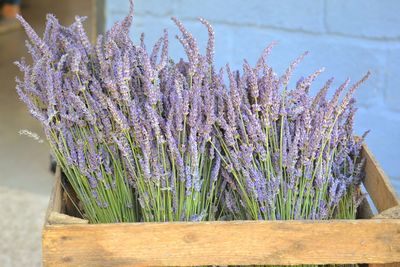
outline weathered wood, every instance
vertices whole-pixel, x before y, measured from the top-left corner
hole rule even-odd
[[[241,221],[192,223],[188,222],[166,223],[99,224],[95,225],[49,225],[44,229],[43,256],[45,266],[173,266],[257,264],[274,265],[356,263],[380,263],[400,261],[400,220],[375,220],[311,221]]]
[[[81,218],[82,218],[82,213],[78,210],[79,202],[76,193],[73,188],[71,184],[69,182],[67,177],[62,173],[61,176],[61,182],[63,194],[63,198],[62,201],[65,214],[76,217]]]
[[[48,222],[49,217],[52,212],[56,212],[61,213],[62,211],[62,196],[61,175],[61,170],[59,166],[57,166],[55,174],[55,179],[53,188],[50,196],[49,205],[46,212],[45,222],[45,226]]]
[[[368,267],[400,267],[400,262],[395,263],[381,264],[369,264]]]
[[[398,205],[400,205],[400,202],[396,194],[394,189],[391,185],[388,178],[372,154],[368,147],[364,144],[362,151],[362,156],[366,158],[365,169],[365,174],[364,185],[375,205],[378,211],[380,212]]]
[[[58,213],[60,212],[53,212],[55,211],[51,212],[48,218],[48,224],[52,225],[59,224],[67,225],[72,224],[88,224],[89,222],[88,220],[75,217],[64,214]]]
[[[373,217],[373,219],[400,219],[400,206],[396,206],[394,207],[393,207],[384,211]],[[367,266],[372,267],[398,267],[400,266],[400,262],[396,262],[398,263],[379,264],[370,264]]]
[[[399,205],[386,210],[375,216],[373,217],[376,219],[400,219],[400,205]]]

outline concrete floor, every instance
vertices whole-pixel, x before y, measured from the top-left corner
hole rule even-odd
[[[47,143],[39,143],[32,139],[18,134],[19,129],[27,129],[37,133],[43,137],[41,126],[29,114],[24,104],[20,102],[15,91],[15,76],[20,75],[18,69],[13,65],[14,61],[24,56],[28,58],[26,53],[24,43],[26,36],[22,29],[0,33],[0,168],[0,267],[17,266],[40,266],[40,244],[41,228],[43,224],[44,212],[47,206],[53,180],[52,175],[49,170],[49,149]],[[46,13],[54,13],[62,23],[71,23],[75,15],[85,15],[92,18],[89,22],[89,29],[94,25],[94,12],[92,1],[66,0],[59,1],[41,0],[23,0],[22,14],[40,34],[43,31]]]

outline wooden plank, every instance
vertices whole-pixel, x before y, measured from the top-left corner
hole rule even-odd
[[[50,196],[49,205],[46,212],[45,222],[45,226],[48,222],[48,220],[51,213],[54,212],[62,213],[62,195],[61,174],[61,170],[59,166],[58,165],[56,169],[55,176],[54,185]]]
[[[370,264],[367,266],[372,267],[400,267],[400,262],[398,262],[396,263],[380,264]]]
[[[370,220],[303,221],[242,221],[193,223],[189,222],[163,223],[104,224],[92,225],[49,225],[44,228],[43,249],[44,266],[185,266],[208,265],[247,265],[252,264],[283,265],[306,264],[373,263],[388,263],[400,261],[400,220],[382,219]]]
[[[390,208],[373,217],[375,219],[400,219],[400,206],[397,206]],[[400,262],[395,262],[397,263],[379,264],[370,264],[367,266],[372,267],[398,267],[400,266]]]
[[[400,205],[399,205],[386,210],[375,216],[374,218],[379,219],[400,219]]]
[[[73,189],[66,176],[62,173],[61,174],[61,183],[63,194],[62,202],[63,204],[63,209],[64,213],[70,216],[79,217],[77,218],[82,218],[82,213],[78,210],[79,202],[79,201],[76,194],[74,189]]]
[[[51,212],[48,218],[48,224],[52,225],[57,224],[61,224],[65,225],[70,224],[88,224],[89,222],[88,220],[75,217],[64,214],[58,213],[60,212],[53,212],[55,211]]]
[[[363,145],[362,156],[366,158],[365,169],[365,174],[364,185],[374,203],[376,208],[380,212],[398,205],[400,205],[400,202],[393,187],[392,187],[388,177],[386,175],[372,154],[372,153],[366,145]]]

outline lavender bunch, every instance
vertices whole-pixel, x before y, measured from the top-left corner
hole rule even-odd
[[[255,66],[251,66],[245,61],[243,65],[243,73],[233,72],[226,66],[230,85],[228,91],[221,87],[217,94],[218,102],[217,135],[221,145],[221,157],[225,167],[222,171],[223,183],[227,188],[224,193],[225,210],[235,219],[273,220],[304,219],[355,218],[356,209],[362,198],[359,188],[364,163],[360,156],[361,145],[365,135],[360,140],[353,137],[353,122],[356,109],[353,95],[356,90],[369,76],[369,72],[359,81],[353,84],[341,100],[340,96],[349,84],[349,79],[337,88],[331,100],[326,97],[333,79],[328,80],[316,96],[312,97],[309,93],[310,86],[323,70],[319,70],[305,78],[299,79],[293,89],[289,90],[289,82],[292,72],[307,53],[303,54],[292,63],[281,77],[277,76],[271,67],[265,63],[274,43],[266,48]]]
[[[61,25],[53,15],[48,15],[44,37],[40,38],[23,19],[18,17],[29,38],[27,47],[34,63],[30,66],[23,59],[16,63],[24,74],[22,79],[17,79],[17,92],[33,116],[40,121],[58,163],[76,192],[80,202],[82,216],[94,223],[146,221],[241,219],[307,219],[354,218],[361,196],[359,191],[363,162],[359,155],[363,138],[357,140],[353,138],[353,122],[356,109],[353,94],[369,74],[355,84],[341,97],[348,85],[347,79],[329,100],[326,96],[333,79],[329,80],[316,96],[310,96],[309,88],[322,69],[300,80],[289,90],[290,75],[306,54],[301,56],[292,63],[283,76],[278,77],[266,62],[274,44],[267,47],[254,67],[245,60],[242,72],[227,69],[216,70],[214,63],[214,31],[207,21],[200,19],[207,29],[209,35],[206,52],[202,55],[195,39],[178,19],[172,18],[181,34],[177,37],[188,58],[175,63],[168,54],[169,37],[167,30],[149,52],[146,48],[143,35],[138,46],[128,37],[133,15],[133,1],[128,16],[113,26],[106,34],[98,36],[96,43],[92,45],[83,28],[84,18],[76,17],[75,22],[67,27]]]
[[[29,38],[27,46],[34,62],[30,66],[23,60],[16,63],[24,74],[23,80],[17,79],[17,91],[22,101],[26,103],[31,114],[41,122],[56,159],[76,192],[83,207],[82,215],[93,223],[142,221],[205,220],[215,220],[219,189],[218,178],[221,159],[210,142],[218,143],[214,136],[214,100],[209,92],[212,81],[210,73],[214,46],[212,29],[206,21],[202,20],[211,34],[206,56],[200,54],[195,40],[178,20],[174,19],[182,34],[179,39],[188,55],[189,61],[174,63],[168,56],[168,35],[166,31],[149,53],[141,40],[141,45],[134,45],[128,36],[133,14],[132,1],[129,15],[122,21],[117,23],[103,36],[99,36],[95,45],[91,44],[82,24],[85,18],[77,17],[74,23],[68,27],[61,26],[53,15],[48,15],[44,37],[40,38],[22,17],[18,17]]]

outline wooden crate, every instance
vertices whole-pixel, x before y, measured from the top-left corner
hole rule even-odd
[[[64,214],[66,208],[63,199],[63,189],[60,183],[60,171],[58,170],[54,189],[50,202],[43,233],[43,266],[188,266],[211,265],[274,265],[367,263],[371,266],[400,266],[400,222],[398,214],[400,202],[383,171],[379,166],[369,150],[364,145],[363,154],[366,158],[366,174],[364,185],[380,214],[374,217],[367,203],[362,204],[359,214],[362,219],[352,220],[307,221],[246,221],[212,222],[133,223],[113,224],[87,224],[87,221]]]

